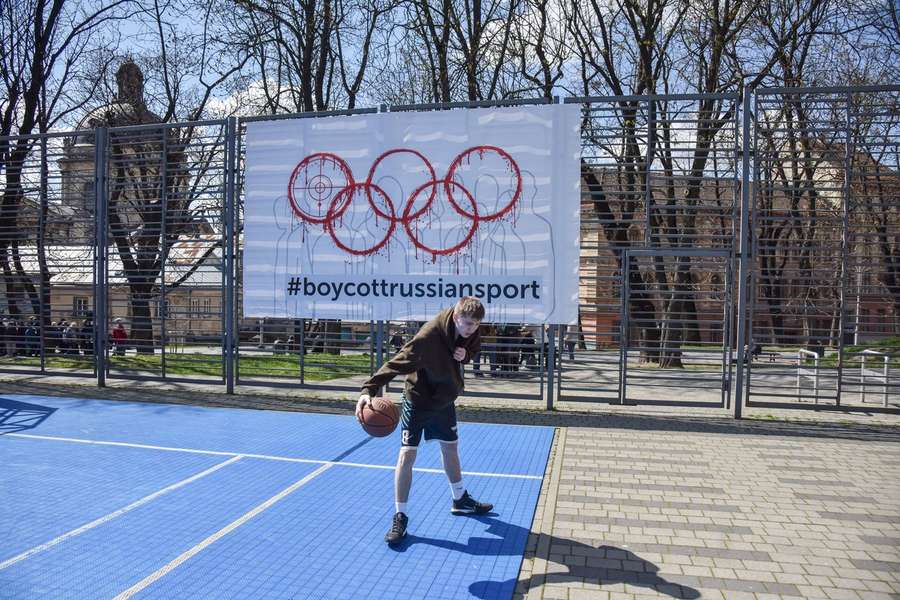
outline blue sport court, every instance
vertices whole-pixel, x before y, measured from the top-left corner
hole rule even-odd
[[[313,414],[16,395],[0,399],[0,598],[11,599],[189,598],[398,599],[511,598],[515,586],[538,497],[553,435],[553,428],[471,423],[460,423],[460,449],[465,483],[475,497],[496,504],[493,512],[481,518],[450,515],[450,493],[436,444],[421,445],[410,500],[410,523],[407,541],[393,550],[382,541],[393,513],[393,470],[399,445],[399,432],[385,438],[368,438],[353,416]]]

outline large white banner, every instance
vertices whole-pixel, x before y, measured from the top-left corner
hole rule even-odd
[[[386,113],[255,122],[248,124],[246,139],[243,288],[245,317],[335,318],[353,320],[426,320],[464,295],[479,296],[487,309],[486,320],[494,322],[574,323],[577,318],[580,210],[580,117],[578,105],[547,105],[502,108]]]

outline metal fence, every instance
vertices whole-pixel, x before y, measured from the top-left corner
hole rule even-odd
[[[896,86],[859,88],[759,90],[755,96],[754,116],[755,198],[751,211],[752,250],[747,328],[749,344],[758,359],[749,364],[744,392],[748,406],[809,405],[874,409],[900,406],[900,278],[900,92]],[[877,376],[865,367],[865,358],[874,352],[883,358]],[[796,390],[783,385],[786,377],[796,377]]]
[[[761,90],[725,94],[566,98],[582,107],[582,204],[579,320],[570,327],[485,323],[482,353],[466,370],[468,395],[516,399],[529,407],[574,402],[732,407],[739,416],[743,405],[900,410],[900,85],[862,88]],[[256,120],[415,110],[462,110],[498,102],[408,106],[173,124],[156,123],[0,139],[0,316],[0,371],[93,377],[195,382],[223,386],[285,386],[352,391],[415,333],[419,323],[244,319],[241,300],[244,145],[247,124]]]
[[[716,94],[566,99],[583,106],[581,294],[580,324],[563,335],[568,350],[562,353],[556,395],[560,401],[573,401],[727,406],[732,373],[733,313],[732,278],[739,184],[738,94]]]

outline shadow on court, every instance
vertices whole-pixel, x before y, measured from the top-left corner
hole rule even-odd
[[[536,575],[524,580],[512,579],[504,581],[478,581],[471,584],[468,589],[472,595],[483,600],[509,599],[518,584],[524,583],[526,589],[538,588],[545,583],[555,583],[571,581],[583,581],[605,585],[623,583],[633,586],[649,588],[674,598],[685,599],[697,599],[701,594],[693,588],[670,582],[658,575],[659,567],[626,549],[606,545],[594,546],[581,542],[550,536],[549,541],[550,547],[561,546],[568,548],[566,554],[581,557],[587,562],[595,562],[603,566],[588,566],[564,565],[568,572],[554,572],[543,575]],[[429,538],[409,534],[403,543],[393,549],[398,552],[404,552],[414,544],[425,544],[463,553],[479,556],[519,556],[526,543],[530,533],[528,529],[499,520],[495,512],[482,517],[469,517],[488,525],[487,533],[496,537],[470,537],[466,543],[443,539]]]
[[[0,435],[4,434],[24,431],[36,428],[53,414],[58,409],[0,397]]]

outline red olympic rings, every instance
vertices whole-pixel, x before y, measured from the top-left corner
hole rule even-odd
[[[502,217],[514,209],[522,193],[522,181],[520,169],[508,152],[496,146],[477,146],[465,150],[453,159],[445,177],[438,179],[433,167],[426,157],[416,150],[401,148],[392,149],[378,156],[371,166],[364,182],[356,182],[347,163],[336,154],[323,152],[309,154],[294,168],[288,183],[288,198],[294,214],[302,221],[323,226],[338,247],[351,254],[359,256],[374,254],[386,245],[395,231],[397,223],[401,223],[415,247],[434,256],[451,254],[462,249],[471,241],[481,221],[492,221]],[[502,160],[515,182],[515,189],[509,201],[502,206],[486,214],[479,214],[478,203],[470,190],[460,180],[466,165],[471,164],[473,158],[483,159],[490,154],[496,155]],[[402,153],[411,154],[422,160],[429,180],[412,191],[399,217],[393,201],[383,188],[373,182],[377,168],[389,156]],[[472,222],[463,239],[447,247],[432,248],[422,242],[412,225],[430,209],[438,193],[439,185],[443,187],[450,205],[456,214]],[[365,191],[366,200],[375,215],[389,223],[385,235],[370,247],[356,248],[340,239],[334,224],[343,217],[354,198],[361,190]],[[431,189],[422,206],[414,211],[416,202],[426,189]],[[457,196],[471,206],[468,210],[460,205]],[[383,201],[384,207],[380,208],[372,192]]]

